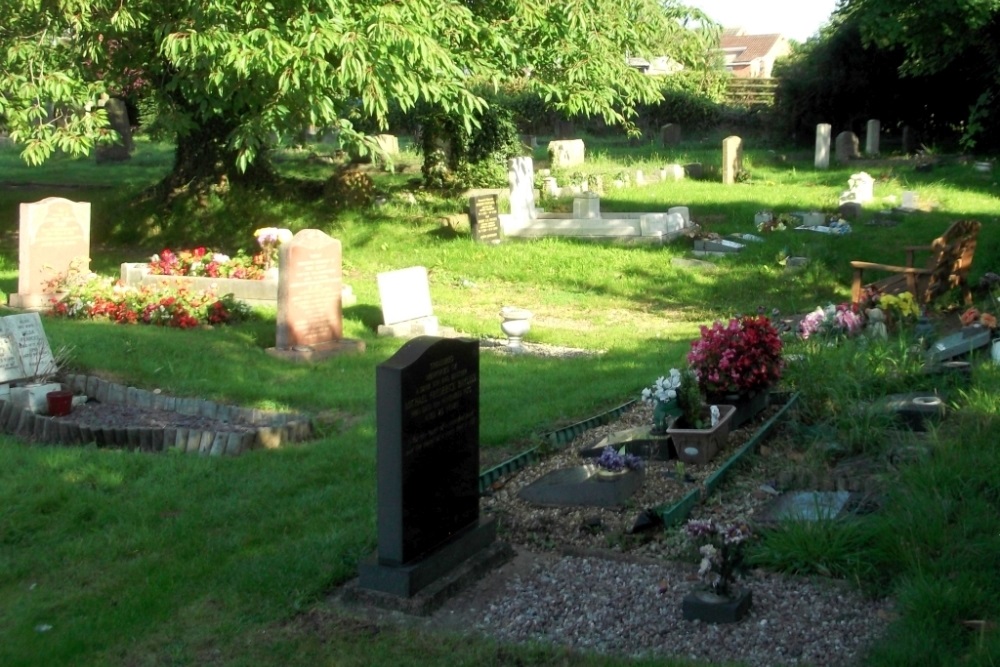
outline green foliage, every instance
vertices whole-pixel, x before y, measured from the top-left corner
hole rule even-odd
[[[758,533],[761,539],[753,545],[749,557],[752,564],[801,575],[819,575],[871,585],[879,580],[884,584],[887,577],[877,571],[877,564],[886,561],[886,554],[876,553],[878,542],[873,525],[868,520],[838,520],[831,517],[823,517],[818,520],[784,522],[774,528],[762,530]]]
[[[422,105],[450,118],[469,133],[486,103],[473,88],[476,82],[524,81],[525,71],[532,72],[527,87],[550,108],[568,116],[599,116],[608,123],[628,126],[636,105],[657,99],[659,84],[628,66],[624,56],[640,46],[638,56],[670,44],[671,55],[687,62],[705,58],[701,33],[686,29],[680,19],[698,14],[677,3],[652,0],[579,0],[541,5],[521,0],[499,3],[448,1],[441,2],[257,1],[213,0],[201,3],[166,3],[144,0],[124,6],[105,0],[18,3],[2,0],[0,11],[10,18],[0,36],[7,63],[0,73],[0,115],[29,162],[40,163],[59,150],[75,155],[86,154],[98,140],[112,140],[101,104],[108,94],[122,95],[156,121],[150,129],[177,137],[181,150],[175,163],[173,186],[183,185],[185,175],[218,181],[223,173],[267,172],[262,156],[272,133],[291,138],[308,126],[338,130],[342,141],[366,151],[375,147],[359,133],[359,127],[385,129],[392,113],[407,113]]]

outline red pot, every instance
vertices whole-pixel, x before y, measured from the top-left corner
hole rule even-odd
[[[65,390],[50,391],[46,395],[48,410],[49,415],[54,417],[63,416],[70,414],[72,407],[73,392]]]

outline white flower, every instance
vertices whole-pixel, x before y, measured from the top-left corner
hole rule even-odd
[[[217,253],[213,253],[212,261],[222,264],[229,262],[231,258],[225,254],[216,252]]]

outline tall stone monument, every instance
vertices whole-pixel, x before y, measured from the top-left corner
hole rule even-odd
[[[267,350],[271,355],[290,360],[312,361],[343,352],[364,351],[363,341],[344,339],[342,323],[342,266],[341,243],[319,230],[305,228],[279,247],[278,313],[277,320],[276,346]]]
[[[815,169],[828,169],[830,162],[830,156],[831,134],[832,128],[830,124],[822,123],[816,126],[815,152],[814,163]]]
[[[730,136],[723,139],[722,150],[722,180],[723,184],[734,184],[739,173],[742,168],[742,139],[737,136]]]
[[[377,552],[375,558],[360,565],[359,588],[403,598],[410,598],[493,545],[496,535],[495,521],[479,516],[479,345],[477,340],[422,336],[405,343],[394,356],[376,368],[377,464]]]
[[[866,131],[866,138],[865,151],[866,155],[878,155],[880,151],[880,121],[876,119],[871,119],[867,122]]]
[[[14,308],[35,309],[50,306],[53,294],[49,283],[68,273],[72,267],[84,273],[89,272],[90,238],[90,202],[75,202],[61,198],[48,198],[37,202],[20,204],[18,292],[9,296],[8,305]]]

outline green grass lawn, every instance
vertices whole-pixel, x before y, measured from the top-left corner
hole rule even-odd
[[[793,314],[848,298],[851,258],[901,264],[905,245],[926,243],[960,217],[984,222],[972,278],[1000,269],[996,178],[949,159],[927,174],[902,159],[815,172],[810,153],[757,148],[748,140],[745,148],[752,178],[748,184],[689,181],[612,191],[602,202],[602,210],[660,210],[683,204],[713,232],[752,232],[755,211],[832,210],[851,173],[863,169],[876,178],[875,197],[848,237],[791,231],[775,233],[736,256],[720,258],[712,272],[677,267],[671,260],[689,256],[690,240],[663,246],[627,246],[552,239],[485,246],[438,221],[441,214],[462,212],[463,199],[417,191],[418,206],[395,204],[339,213],[322,201],[247,194],[197,210],[157,209],[138,195],[169,168],[169,151],[141,141],[133,162],[115,166],[61,158],[38,170],[22,167],[10,149],[0,153],[0,192],[0,291],[17,290],[17,206],[49,195],[92,201],[93,268],[112,276],[121,262],[140,261],[162,249],[206,243],[223,252],[251,249],[255,227],[320,228],[342,241],[345,277],[359,301],[344,311],[345,336],[366,341],[367,353],[296,366],[273,359],[263,351],[275,341],[275,312],[238,326],[184,331],[45,318],[52,347],[74,345],[72,368],[167,392],[265,408],[306,410],[331,417],[320,438],[304,445],[221,459],[34,446],[0,436],[0,665],[371,665],[634,664],[609,658],[583,658],[545,647],[517,648],[370,626],[355,620],[317,623],[332,635],[310,632],[310,618],[330,619],[321,601],[331,589],[355,576],[359,560],[375,549],[375,366],[395,353],[401,342],[374,336],[380,318],[375,274],[416,264],[428,267],[434,311],[442,323],[475,336],[500,336],[498,310],[508,304],[535,312],[528,340],[604,351],[600,355],[567,359],[481,355],[481,443],[485,451],[513,454],[537,443],[539,434],[619,405],[681,360],[699,325],[763,307]],[[1000,414],[997,370],[984,367],[954,399],[955,417],[932,436],[935,454],[928,462],[903,470],[883,514],[864,522],[860,559],[833,549],[829,568],[868,588],[899,597],[900,618],[869,664],[990,665],[1000,650],[996,631],[970,632],[961,621],[1000,619],[1000,585],[996,576],[1000,551],[1000,455],[994,445]],[[838,399],[860,400],[893,385],[899,350],[845,359],[819,351],[816,363],[788,380],[815,413]],[[718,162],[717,145],[692,143],[674,151],[588,139],[594,174],[689,161]],[[865,225],[906,189],[937,205],[932,212],[901,215],[895,228]],[[375,177],[380,192],[389,198],[420,173],[410,155],[396,174]],[[302,153],[286,152],[279,164],[284,173],[319,179],[327,175]],[[811,259],[804,271],[787,273],[776,259],[787,252]],[[796,562],[780,552],[775,541],[773,562]],[[829,539],[845,543],[838,525]],[[851,429],[844,414],[835,428]]]

